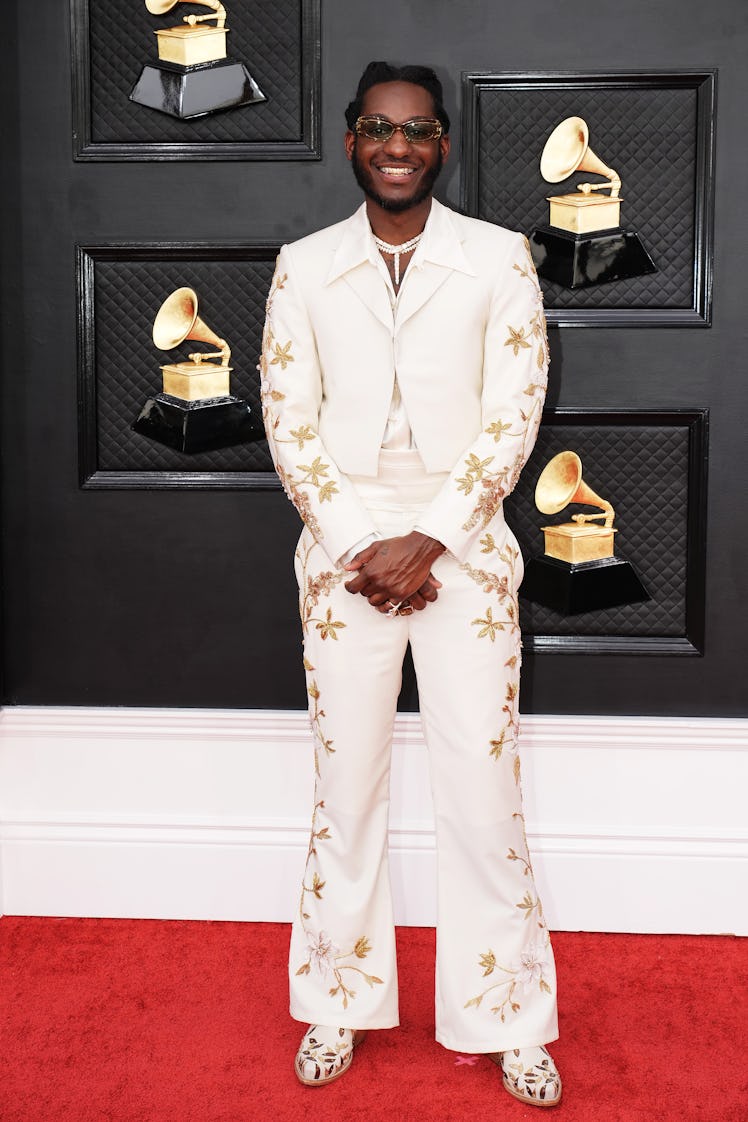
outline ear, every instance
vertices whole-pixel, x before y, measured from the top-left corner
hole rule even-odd
[[[443,162],[446,162],[451,149],[451,142],[449,134],[442,134],[439,140],[440,148]]]
[[[356,136],[351,130],[347,130],[344,139],[344,143],[347,159],[352,160],[356,140]]]

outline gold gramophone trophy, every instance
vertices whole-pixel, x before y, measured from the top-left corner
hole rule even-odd
[[[226,46],[226,9],[219,0],[189,0],[195,4],[212,10],[207,14],[190,14],[183,17],[183,23],[173,27],[156,30],[159,62],[145,65],[130,95],[131,100],[181,119],[193,118],[224,109],[265,101],[265,96],[242,62],[228,58]],[[144,0],[148,11],[154,15],[165,15],[181,0]]]
[[[521,596],[568,615],[648,600],[649,596],[630,562],[614,556],[614,509],[609,502],[598,495],[583,481],[581,460],[574,451],[564,451],[552,458],[542,471],[535,489],[535,504],[542,514],[556,514],[572,503],[598,507],[600,513],[577,513],[572,515],[571,521],[542,527],[545,541],[545,556],[528,561],[521,589]]]
[[[162,304],[153,324],[153,342],[160,350],[170,350],[187,340],[199,340],[219,348],[212,352],[196,352],[189,355],[188,361],[162,365],[163,391],[147,402],[133,425],[134,431],[183,452],[192,453],[212,450],[258,439],[262,434],[262,421],[252,418],[249,403],[230,394],[230,349],[226,341],[215,334],[198,315],[198,298],[193,288],[183,287],[174,291]]]
[[[580,182],[575,192],[549,197],[549,224],[535,227],[530,237],[531,250],[539,275],[564,287],[575,289],[656,272],[656,267],[636,232],[620,227],[621,180],[616,171],[604,163],[589,147],[589,132],[587,124],[581,117],[574,116],[565,119],[552,131],[544,146],[540,163],[541,176],[549,183],[559,183],[578,171],[605,176],[605,182]]]

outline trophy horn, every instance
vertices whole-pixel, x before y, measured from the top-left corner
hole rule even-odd
[[[221,357],[221,365],[228,365],[231,353],[228,344],[207,326],[198,315],[198,296],[192,288],[183,287],[174,291],[161,305],[153,324],[153,342],[160,350],[170,350],[187,339],[194,339],[212,344],[220,349],[215,355],[197,353],[188,357],[198,365],[205,357]]]
[[[578,503],[599,507],[603,514],[576,514],[571,517],[573,521],[580,523],[603,518],[605,527],[612,527],[615,512],[612,505],[595,493],[582,479],[582,465],[579,457],[574,451],[564,451],[552,458],[544,468],[537,482],[535,493],[535,504],[542,514],[555,514],[571,503]]]
[[[193,0],[193,2],[212,9],[211,14],[200,16],[191,15],[184,17],[184,22],[194,27],[199,23],[211,19],[217,19],[217,27],[224,29],[226,18],[226,10],[220,0]],[[145,0],[146,9],[153,15],[164,15],[182,0]]]
[[[145,0],[145,4],[148,11],[154,15],[160,15],[165,14],[173,8],[181,0]]]
[[[581,117],[573,116],[563,120],[551,133],[546,142],[541,155],[540,170],[542,176],[547,182],[558,183],[578,170],[601,175],[607,178],[608,182],[603,184],[579,183],[578,188],[582,193],[587,194],[594,190],[611,187],[611,197],[618,197],[622,183],[616,171],[604,163],[589,147],[589,130],[586,122]]]

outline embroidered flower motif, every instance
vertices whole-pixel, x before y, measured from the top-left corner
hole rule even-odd
[[[544,978],[544,971],[550,971],[551,965],[544,948],[532,943],[520,956],[516,971],[516,980],[522,987],[524,992],[528,993],[536,983],[543,989],[550,993],[550,988]]]
[[[525,348],[529,349],[531,345],[525,338],[525,327],[515,329],[509,325],[507,325],[510,335],[503,345],[512,347],[514,356],[518,355],[520,348]]]
[[[292,343],[290,340],[283,346],[276,342],[273,353],[274,357],[270,361],[270,365],[279,364],[284,372],[288,364],[295,361],[294,357],[290,352]]]
[[[312,935],[307,943],[311,963],[322,977],[326,977],[335,969],[335,957],[339,952],[340,948],[336,946],[324,931],[320,931],[317,935]]]

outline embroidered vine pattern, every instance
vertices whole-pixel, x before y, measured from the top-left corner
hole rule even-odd
[[[315,931],[308,925],[313,916],[307,909],[315,900],[322,901],[324,897],[323,891],[327,883],[311,865],[318,856],[317,844],[331,839],[330,828],[319,824],[319,814],[325,808],[324,800],[317,800],[317,779],[320,774],[320,748],[329,758],[335,751],[332,739],[325,737],[321,722],[325,715],[320,703],[320,692],[315,680],[311,679],[307,688],[311,701],[310,714],[315,746],[315,798],[308,850],[299,903],[299,917],[301,926],[307,939],[307,959],[296,971],[296,976],[311,975],[313,967],[322,978],[330,978],[334,983],[328,991],[331,998],[340,995],[343,1008],[347,1009],[350,1000],[356,999],[356,992],[350,985],[349,974],[359,974],[370,988],[383,983],[382,979],[367,972],[355,962],[345,961],[352,958],[359,960],[365,959],[373,948],[365,935],[360,936],[350,950],[342,950],[324,930]],[[314,665],[305,656],[304,667],[308,674],[314,673]]]
[[[329,595],[333,588],[347,576],[345,570],[326,570],[314,576],[310,575],[308,570],[310,556],[318,546],[317,540],[313,540],[307,545],[301,543],[296,553],[301,565],[302,574],[300,600],[300,611],[303,633],[307,634],[311,623],[319,631],[323,640],[328,638],[338,641],[338,630],[345,628],[346,624],[339,620],[333,620],[331,608],[327,607],[324,618],[313,614],[319,603],[321,597]]]
[[[494,643],[498,632],[509,631],[514,637],[517,650],[504,664],[513,674],[507,682],[503,708],[504,722],[497,736],[489,741],[490,756],[499,761],[505,748],[513,754],[513,772],[516,784],[520,782],[520,759],[517,751],[519,727],[517,672],[520,660],[520,635],[517,600],[514,591],[516,566],[519,556],[519,551],[508,543],[503,547],[498,547],[492,534],[486,533],[480,542],[482,554],[496,553],[508,571],[502,575],[464,563],[460,567],[489,594],[494,594],[498,599],[497,616],[491,604],[487,607],[485,616],[471,620],[471,625],[478,628],[477,639],[487,638]]]
[[[305,523],[317,539],[323,538],[323,531],[312,509],[309,487],[316,490],[319,503],[330,501],[339,491],[336,480],[328,477],[330,465],[317,456],[308,464],[296,464],[293,473],[281,465],[276,448],[281,444],[293,444],[302,452],[304,445],[317,439],[318,435],[309,422],[289,431],[288,436],[280,436],[280,418],[273,406],[287,397],[275,384],[275,372],[271,369],[276,366],[283,373],[295,361],[292,340],[280,341],[276,337],[272,319],[272,311],[277,293],[284,289],[288,275],[275,272],[266,306],[266,318],[259,366],[262,413],[277,472],[284,490]]]
[[[497,417],[484,431],[497,445],[507,437],[521,441],[520,449],[509,462],[495,467],[495,455],[490,455],[482,458],[471,452],[464,461],[465,473],[456,479],[458,490],[467,495],[478,492],[477,502],[461,529],[468,531],[479,525],[485,529],[501,506],[503,500],[515,487],[540,423],[542,401],[547,381],[546,372],[548,349],[542,298],[527,240],[525,238],[525,250],[527,257],[526,265],[514,264],[513,269],[532,285],[534,297],[534,309],[527,324],[515,326],[507,323],[507,336],[502,345],[510,348],[514,358],[535,347],[535,366],[538,372],[538,381],[531,380],[522,393],[532,400],[527,409],[519,410],[519,431],[515,431],[513,423]]]
[[[521,1006],[520,993],[530,993],[537,987],[538,992],[551,994],[552,990],[546,976],[551,974],[551,961],[549,956],[550,938],[543,915],[542,906],[535,890],[529,852],[527,848],[523,814],[517,812],[512,816],[521,821],[526,853],[522,855],[510,847],[506,855],[507,860],[518,862],[523,869],[523,874],[532,880],[532,890],[526,890],[522,898],[515,906],[534,927],[534,939],[509,967],[499,964],[494,953],[490,948],[479,956],[478,964],[484,978],[491,977],[498,978],[465,1003],[465,1008],[478,1008],[489,994],[493,994],[496,1002],[490,1009],[491,1013],[498,1016],[501,1022],[505,1022],[507,1015],[519,1012]]]

